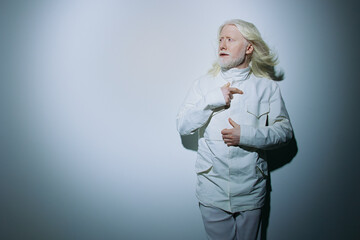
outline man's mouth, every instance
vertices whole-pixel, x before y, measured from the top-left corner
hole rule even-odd
[[[219,55],[221,57],[225,56],[229,56],[229,54],[224,52],[220,52]]]

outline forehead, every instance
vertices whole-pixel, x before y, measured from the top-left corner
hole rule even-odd
[[[233,37],[242,38],[244,37],[242,35],[236,26],[234,25],[225,25],[222,29],[220,33],[220,37],[230,37],[235,38]]]

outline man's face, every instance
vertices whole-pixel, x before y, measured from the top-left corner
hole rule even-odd
[[[238,68],[244,68],[248,66],[248,62],[244,60],[247,53],[248,55],[249,46],[251,46],[242,35],[235,25],[225,25],[220,33],[218,54],[218,62],[221,67],[226,69],[230,69],[235,67]]]

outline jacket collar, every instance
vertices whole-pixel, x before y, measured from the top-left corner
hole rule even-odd
[[[245,68],[241,69],[236,68],[232,68],[228,70],[225,71],[221,70],[221,75],[226,81],[233,82],[242,81],[247,80],[250,75],[250,67]]]

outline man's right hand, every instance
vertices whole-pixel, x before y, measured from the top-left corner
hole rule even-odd
[[[229,82],[220,88],[223,94],[226,104],[226,106],[230,106],[231,101],[233,98],[233,94],[243,94],[243,90],[242,92],[240,89],[232,87],[230,87],[230,83]]]

